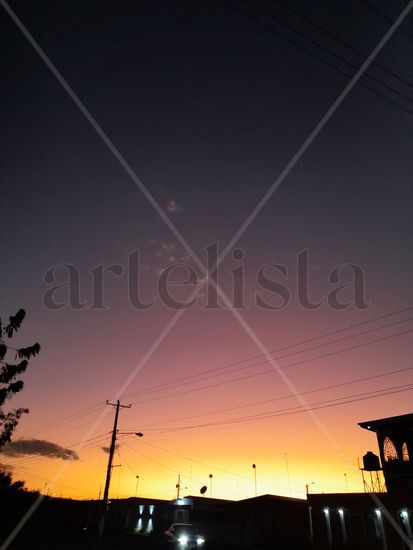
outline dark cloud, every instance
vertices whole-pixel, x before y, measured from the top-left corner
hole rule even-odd
[[[102,445],[101,450],[104,452],[108,454],[109,454],[110,450],[110,447],[108,446],[103,446]],[[116,443],[115,446],[116,451],[119,447],[120,449],[120,444]]]
[[[6,455],[14,457],[28,455],[35,455],[46,456],[50,458],[56,458],[66,460],[77,460],[78,456],[76,452],[49,441],[36,439],[20,439],[4,446],[2,452]]]

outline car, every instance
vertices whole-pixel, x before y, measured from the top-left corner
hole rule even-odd
[[[192,549],[196,548],[199,549],[203,547],[205,543],[205,539],[202,535],[198,534],[195,528],[192,524],[184,523],[173,523],[165,533],[165,540],[168,546],[182,550]]]

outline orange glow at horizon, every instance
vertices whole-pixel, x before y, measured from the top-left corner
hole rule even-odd
[[[343,492],[363,490],[357,462],[369,449],[377,454],[376,436],[360,428],[358,422],[411,412],[410,391],[367,399],[314,411],[327,432],[325,436],[307,412],[288,412],[300,406],[275,371],[266,372],[268,363],[244,369],[244,362],[231,367],[231,373],[217,376],[211,369],[257,355],[257,351],[234,324],[227,323],[228,312],[202,312],[194,323],[189,313],[178,325],[126,391],[121,402],[133,404],[131,408],[120,410],[118,448],[115,457],[111,485],[111,498],[135,496],[138,475],[138,495],[166,499],[175,498],[177,478],[181,474],[181,494],[198,494],[201,486],[206,484],[210,492],[209,474],[213,474],[213,497],[238,499],[255,496],[252,463],[257,464],[257,494],[269,493],[304,498],[306,483],[312,492]],[[81,334],[75,323],[67,325],[68,334],[76,328],[77,343],[70,357],[61,357],[58,344],[43,347],[41,355],[32,362],[25,378],[26,389],[12,402],[14,406],[28,406],[32,411],[23,417],[14,437],[44,439],[74,450],[104,409],[106,416],[79,451],[79,459],[68,462],[39,456],[12,457],[2,453],[1,462],[12,467],[15,478],[25,480],[27,488],[71,498],[97,498],[103,490],[108,456],[102,448],[109,446],[114,414],[113,408],[104,404],[138,364],[130,359],[143,356],[144,345],[136,342],[136,329],[148,338],[159,332],[159,315],[148,316],[152,322],[110,336],[115,342],[109,346],[109,324],[95,327],[92,333]],[[409,383],[410,371],[354,384],[350,381],[409,366],[411,342],[396,340],[329,357],[326,353],[337,348],[331,346],[310,352],[297,351],[279,362],[282,367],[291,362],[301,363],[284,371],[309,404],[324,402]],[[301,315],[304,320],[292,339],[283,325],[272,325],[255,317],[250,320],[270,350],[344,325],[343,319],[323,321],[322,313],[312,312],[311,316]],[[41,368],[42,363],[59,365],[44,379]],[[312,324],[312,333],[305,332],[305,322],[314,317],[320,319],[320,325]],[[268,413],[269,418],[237,422],[238,418]],[[40,329],[51,338],[55,329],[50,325]],[[62,472],[54,488],[49,482],[57,472]],[[143,439],[121,433],[143,431]],[[226,316],[223,323],[212,322],[218,315]],[[77,380],[72,377],[72,364],[76,364]],[[198,383],[190,377],[199,374],[203,381]],[[306,362],[324,352],[328,356]],[[30,327],[33,334],[39,333],[38,327]],[[42,342],[42,333],[35,338]]]
[[[378,454],[375,434],[370,434],[353,423],[340,428],[337,442],[341,449],[337,451],[306,414],[302,413],[293,419],[289,418],[287,426],[278,426],[278,418],[250,424],[211,429],[204,428],[190,434],[180,433],[142,437],[119,434],[111,481],[111,498],[123,498],[135,496],[139,474],[138,496],[165,499],[175,498],[178,473],[181,477],[181,494],[199,494],[199,489],[206,484],[208,488],[206,496],[210,496],[210,483],[209,474],[213,474],[212,497],[238,500],[255,496],[253,463],[257,464],[257,494],[276,494],[305,499],[305,487],[307,483],[311,492],[330,492],[363,491],[357,460],[369,449]],[[25,480],[28,488],[58,496],[96,500],[103,490],[108,454],[101,449],[109,446],[111,414],[105,422],[106,435],[88,443],[79,453],[79,459],[68,462],[39,457],[30,457],[14,459],[5,456],[7,462],[14,466],[14,478]],[[340,424],[345,406],[323,414],[322,421],[334,437],[334,425]],[[63,446],[76,440],[76,435],[72,434],[59,441]],[[49,482],[62,467],[63,473],[53,488]],[[361,411],[350,414],[364,420],[371,417]],[[368,410],[371,405],[365,404],[359,408]],[[389,399],[388,408],[395,404]]]

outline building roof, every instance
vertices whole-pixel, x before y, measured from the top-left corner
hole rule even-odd
[[[232,502],[232,500],[228,499],[212,498],[207,496],[191,495],[186,495],[184,496],[170,501],[171,503],[180,505],[185,503],[186,500],[189,505],[189,501],[196,502],[206,503],[207,502],[219,504],[219,503],[223,503]]]
[[[408,414],[402,415],[380,419],[369,421],[359,423],[359,426],[367,430],[376,432],[382,428],[387,427],[392,428],[405,427],[403,428],[410,427],[413,429],[413,412]]]
[[[240,500],[235,502],[240,502],[245,503],[249,502],[272,501],[282,501],[287,502],[285,501],[294,502],[305,502],[305,499],[297,498],[286,496],[267,494],[263,494],[265,495],[260,495],[258,496]]]

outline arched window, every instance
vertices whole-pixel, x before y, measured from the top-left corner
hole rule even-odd
[[[402,446],[402,457],[403,461],[410,461],[409,453],[407,444],[405,441]]]
[[[396,448],[394,444],[390,438],[386,437],[384,441],[383,448],[384,458],[386,462],[396,460],[398,460],[398,454]]]

